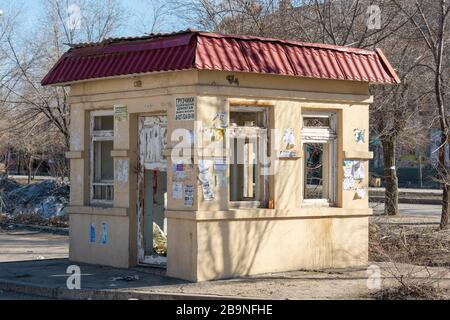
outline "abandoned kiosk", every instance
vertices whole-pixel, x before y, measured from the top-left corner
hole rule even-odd
[[[381,51],[370,51],[343,47],[243,36],[187,31],[134,38],[109,39],[102,42],[76,45],[64,54],[43,80],[42,85],[70,86],[71,123],[70,178],[71,182],[70,219],[70,261],[125,267],[146,264],[167,267],[167,275],[194,281],[306,268],[334,268],[366,265],[368,257],[368,218],[372,212],[368,205],[368,160],[373,156],[368,150],[368,108],[373,99],[369,94],[369,83],[399,83],[399,79]]]

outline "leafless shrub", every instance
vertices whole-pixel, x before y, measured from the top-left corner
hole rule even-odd
[[[383,289],[376,292],[372,295],[378,299],[442,299],[448,296],[448,290],[440,288],[440,281],[447,276],[450,270],[443,268],[436,269],[431,267],[437,266],[444,267],[450,266],[450,256],[449,252],[450,244],[450,234],[438,230],[434,227],[403,226],[384,224],[371,223],[369,231],[369,260],[380,262],[388,262],[383,269],[385,276],[385,284]]]

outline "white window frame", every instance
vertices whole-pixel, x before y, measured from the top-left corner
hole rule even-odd
[[[90,155],[89,159],[90,163],[89,170],[89,183],[90,205],[112,205],[114,200],[111,200],[94,199],[94,186],[108,186],[112,187],[113,199],[114,199],[114,177],[111,181],[101,182],[94,182],[94,171],[95,173],[94,162],[95,152],[94,148],[95,142],[100,141],[110,141],[114,142],[114,128],[111,130],[94,130],[95,126],[95,117],[104,116],[114,116],[114,110],[102,110],[100,111],[92,111],[90,114],[90,141],[89,145]]]
[[[244,106],[234,105],[230,107],[230,114],[235,112],[240,113],[251,113],[258,112],[262,113],[263,119],[263,126],[247,127],[244,126],[230,127],[228,129],[227,149],[231,149],[235,139],[242,139],[247,138],[256,145],[256,161],[256,173],[255,194],[255,200],[243,200],[229,201],[230,208],[237,209],[247,209],[266,208],[268,204],[269,181],[267,175],[261,175],[260,173],[265,165],[261,163],[260,152],[264,152],[267,153],[269,140],[268,138],[269,116],[269,110],[267,107],[255,106]],[[232,165],[231,161],[235,160],[230,158],[229,169],[229,174],[232,175]],[[265,143],[265,150],[263,151],[259,150]],[[229,199],[231,199],[231,192],[229,186],[228,190],[229,194]],[[239,130],[243,130],[240,135],[233,133],[234,132],[239,132]],[[237,155],[233,154],[233,158]]]
[[[317,205],[330,206],[336,204],[337,176],[337,166],[338,162],[337,155],[337,136],[336,132],[337,122],[337,112],[315,111],[306,111],[302,113],[301,149],[303,153],[305,143],[320,143],[328,145],[328,183],[327,181],[328,188],[327,192],[328,196],[327,198],[315,199],[305,199],[305,189],[303,185],[303,196],[302,203],[308,205]],[[304,118],[329,118],[330,127],[304,127]],[[306,175],[303,176],[305,186],[306,180]],[[305,169],[303,166],[303,174],[305,173]]]

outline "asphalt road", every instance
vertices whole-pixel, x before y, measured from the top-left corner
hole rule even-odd
[[[37,231],[17,230],[8,230],[0,229],[0,262],[16,261],[37,260],[61,258],[66,258],[68,255],[68,236],[54,235]]]
[[[413,215],[426,216],[440,216],[441,212],[441,205],[419,204],[413,204],[399,203],[399,211],[400,215],[415,216]],[[373,208],[375,214],[383,213],[384,207],[384,203],[370,203],[370,207]]]

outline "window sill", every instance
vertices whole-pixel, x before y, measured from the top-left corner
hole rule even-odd
[[[230,209],[263,209],[261,206],[261,202],[259,201],[231,201],[229,204]]]
[[[371,208],[357,209],[352,209],[332,207],[303,207],[305,208],[281,209],[266,209],[262,208],[254,209],[232,209],[225,211],[184,211],[166,210],[165,213],[166,218],[173,219],[204,221],[225,220],[275,220],[298,219],[323,218],[336,217],[366,217],[371,216],[373,212]]]
[[[128,216],[128,208],[124,208],[108,206],[96,206],[90,205],[92,206],[71,206],[67,207],[67,213],[72,214],[82,214],[93,215],[114,216]]]
[[[335,203],[331,203],[326,199],[311,199],[309,200],[303,200],[303,201],[301,205],[302,208],[308,208],[327,207],[336,207]]]

